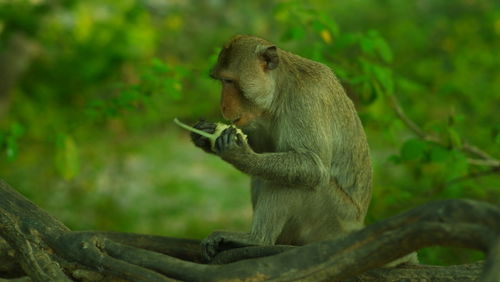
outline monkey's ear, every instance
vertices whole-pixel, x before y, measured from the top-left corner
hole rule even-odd
[[[279,58],[276,46],[271,46],[264,49],[264,50],[261,54],[261,56],[265,63],[265,68],[268,70],[272,70],[276,68],[278,66],[279,62]]]

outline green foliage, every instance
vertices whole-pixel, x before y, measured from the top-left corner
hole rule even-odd
[[[435,175],[442,181],[450,181],[460,176],[468,174],[468,167],[467,156],[462,152],[458,150],[444,148],[440,145],[432,142],[427,142],[420,139],[415,139],[413,138],[403,143],[401,150],[400,155],[395,155],[390,158],[395,164],[417,164],[419,168],[427,168],[425,172],[430,176]]]
[[[169,66],[157,58],[153,58],[151,62],[140,74],[139,82],[127,85],[117,86],[117,93],[114,97],[98,98],[90,101],[85,111],[88,116],[92,119],[98,120],[100,119],[120,116],[131,112],[135,112],[142,108],[147,109],[154,107],[156,101],[167,106],[182,99],[182,85],[186,77],[189,76],[189,71],[183,66]]]
[[[3,154],[5,158],[9,161],[13,161],[16,157],[18,153],[19,149],[18,143],[18,139],[21,138],[25,131],[24,127],[20,124],[16,122],[13,122],[8,129],[4,132],[0,132],[0,148],[2,148]]]
[[[488,167],[471,163],[476,156],[465,150],[467,144],[474,144],[498,159],[500,152],[500,115],[495,113],[500,101],[500,5],[498,1],[444,0],[405,1],[391,0],[351,1],[173,1],[61,1],[0,1],[0,59],[10,55],[26,66],[7,93],[0,92],[0,175],[71,226],[78,229],[102,229],[201,237],[214,229],[245,229],[251,217],[248,195],[242,191],[247,178],[215,158],[198,152],[171,122],[175,116],[192,122],[201,117],[218,121],[219,85],[207,76],[222,43],[236,33],[256,34],[275,42],[280,47],[330,66],[339,77],[358,109],[371,145],[375,176],[373,201],[367,218],[370,223],[434,199],[457,197],[500,203],[499,175],[471,176],[489,171]],[[454,250],[429,248],[422,252],[423,263],[456,263],[478,258],[477,253]],[[432,138],[421,138],[400,119],[392,107],[394,98],[398,99],[407,116]],[[35,56],[27,59],[10,49],[11,43],[20,36],[32,43]]]
[[[406,141],[401,148],[401,159],[407,161],[412,161],[422,159],[426,150],[427,144],[426,142],[419,139],[411,139],[407,141]]]

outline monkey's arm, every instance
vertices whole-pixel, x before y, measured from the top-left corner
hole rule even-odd
[[[281,183],[292,186],[298,185],[302,186],[313,187],[329,181],[329,170],[317,153],[307,150],[256,154],[245,140],[233,129],[226,129],[216,141],[216,149],[217,153],[221,158],[230,163],[243,172],[253,176],[257,176],[267,180]]]

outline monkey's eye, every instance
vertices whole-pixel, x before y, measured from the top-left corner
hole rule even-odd
[[[230,79],[226,79],[222,78],[221,81],[222,82],[226,84],[232,84],[234,81]]]

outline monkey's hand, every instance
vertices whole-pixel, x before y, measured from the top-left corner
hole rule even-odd
[[[241,161],[243,155],[250,154],[254,153],[254,152],[245,139],[241,133],[237,132],[236,128],[231,126],[223,131],[220,135],[215,142],[215,150],[217,154],[223,159],[230,163],[235,164],[236,161]]]
[[[211,144],[209,139],[196,133],[192,132],[191,131],[190,137],[191,135],[191,139],[196,146],[202,149],[206,152],[209,153],[213,153],[211,149]],[[195,128],[206,132],[212,134],[215,132],[217,125],[214,123],[207,122],[203,119],[199,121],[193,126]]]
[[[206,238],[201,241],[201,247],[202,255],[207,262],[211,261],[215,258],[217,254],[221,252],[229,249],[245,247],[258,245],[250,239],[250,234],[246,233],[231,232],[219,231],[215,231]]]

